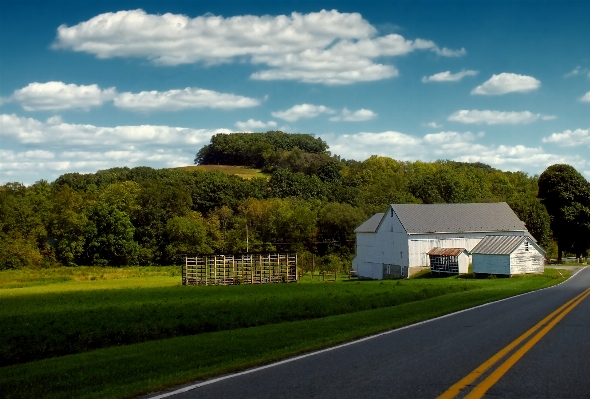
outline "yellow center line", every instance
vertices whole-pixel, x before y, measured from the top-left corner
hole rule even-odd
[[[564,304],[543,319],[538,323],[493,356],[475,369],[465,377],[453,385],[436,399],[450,399],[456,397],[460,392],[460,391],[480,377],[485,372],[513,349],[538,330],[556,315],[565,309],[579,299],[590,292],[590,288],[589,288]]]
[[[475,387],[464,399],[479,399],[517,362],[544,336],[560,321],[572,310],[588,296],[590,295],[589,289],[585,291],[585,294],[569,307],[560,314],[537,334],[527,342],[495,370],[483,381]]]

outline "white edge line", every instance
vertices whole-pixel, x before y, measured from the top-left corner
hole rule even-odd
[[[197,388],[212,384],[228,379],[252,373],[284,364],[297,361],[301,359],[313,356],[352,345],[417,326],[456,315],[462,313],[500,302],[541,291],[557,287],[569,281],[581,271],[585,269],[585,266],[577,271],[568,279],[556,285],[517,295],[465,309],[419,322],[383,332],[351,341],[324,349],[308,353],[283,360],[275,362],[236,373],[227,375],[184,387],[176,390],[155,396],[148,396],[147,399],[160,399],[187,392]]]

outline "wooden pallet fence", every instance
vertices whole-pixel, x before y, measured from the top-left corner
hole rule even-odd
[[[235,255],[185,255],[185,262],[182,268],[182,285],[220,285],[253,284],[292,282],[297,282],[297,253],[247,253]]]

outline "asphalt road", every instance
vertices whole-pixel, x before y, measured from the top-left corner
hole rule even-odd
[[[573,278],[559,286],[520,296],[421,324],[289,362],[214,382],[170,397],[175,399],[188,398],[415,398],[435,398],[563,304],[590,287],[590,268],[586,268]],[[534,346],[495,384],[487,392],[485,397],[508,398],[590,398],[590,297],[574,308]]]

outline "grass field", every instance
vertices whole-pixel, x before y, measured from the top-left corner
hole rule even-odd
[[[424,278],[411,280],[321,283],[318,279],[291,284],[219,287],[184,287],[180,285],[179,268],[64,268],[43,270],[39,277],[30,271],[0,272],[0,308],[0,392],[8,393],[6,397],[99,397],[126,398],[181,383],[262,363],[404,325],[509,296],[555,284],[563,280],[558,273],[548,270],[545,276],[531,276],[507,279]]]
[[[227,174],[236,175],[245,179],[251,179],[255,177],[259,177],[267,179],[270,177],[269,175],[264,173],[259,169],[252,168],[248,168],[243,166],[219,165],[198,165],[194,166],[190,166],[180,167],[180,169],[187,170],[214,171],[220,171]]]

